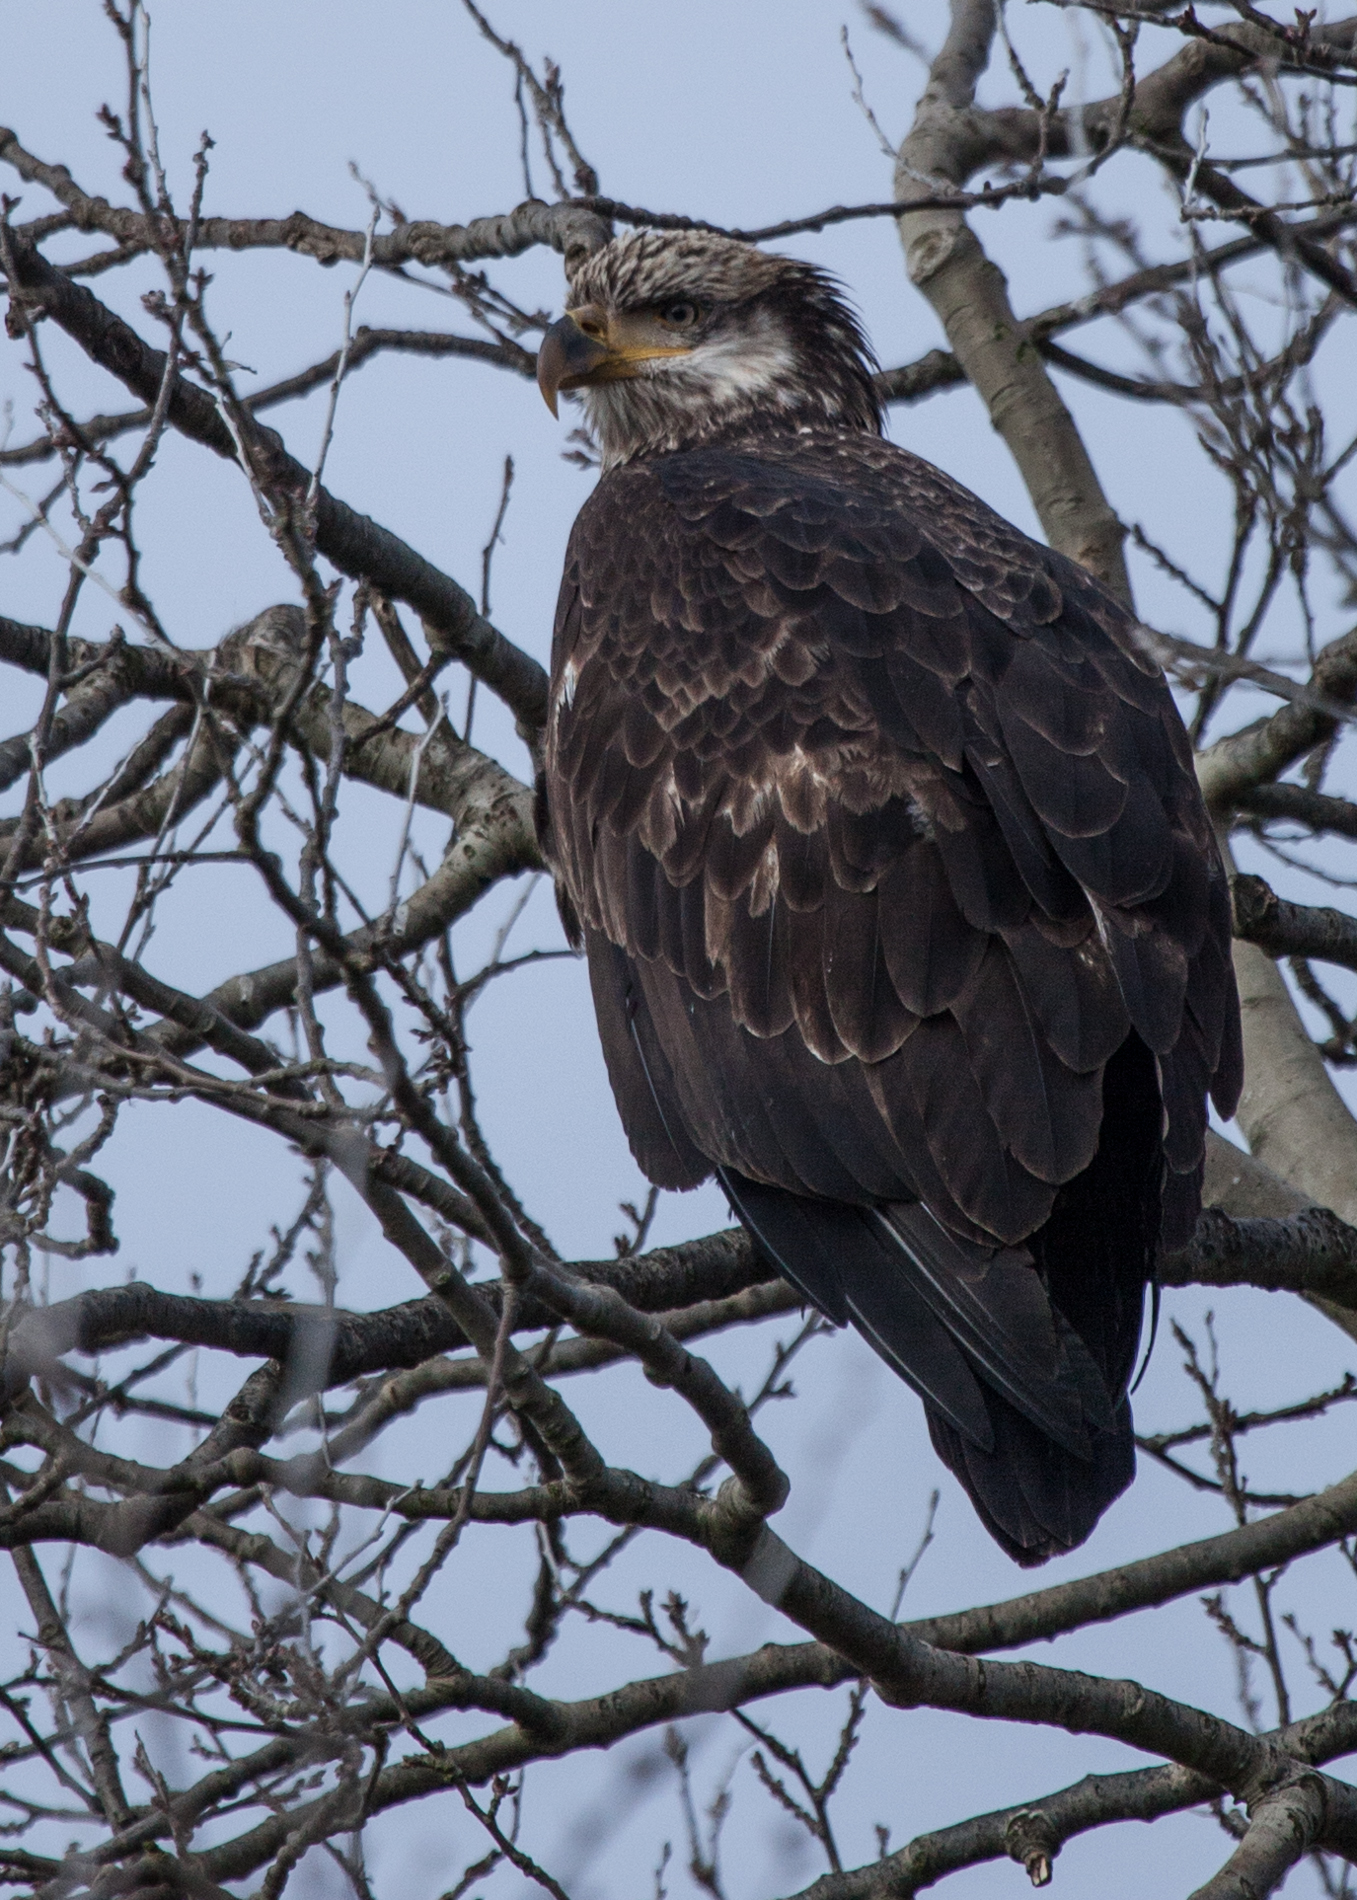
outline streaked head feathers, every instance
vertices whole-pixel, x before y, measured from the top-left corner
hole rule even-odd
[[[881,412],[873,379],[875,361],[861,327],[832,277],[816,265],[766,252],[712,232],[631,230],[583,260],[570,277],[570,313],[548,332],[539,364],[539,380],[552,403],[558,389],[580,388],[607,466],[760,428],[847,427],[880,434]]]

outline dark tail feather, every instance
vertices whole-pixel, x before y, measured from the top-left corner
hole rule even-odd
[[[718,1175],[735,1211],[774,1267],[836,1326],[852,1322],[927,1404],[969,1441],[989,1447],[993,1441],[985,1395],[962,1349],[897,1264],[903,1249],[871,1209],[801,1197],[783,1189],[756,1183],[730,1169],[719,1169]]]
[[[964,1487],[989,1534],[1020,1566],[1031,1567],[1068,1552],[1086,1540],[1109,1505],[1129,1486],[1135,1474],[1135,1454],[1130,1407],[1124,1400],[1114,1417],[1114,1429],[1094,1434],[1092,1459],[1078,1460],[1042,1434],[995,1394],[987,1394],[995,1431],[995,1448],[989,1454],[967,1441],[939,1414],[928,1409],[929,1433],[936,1452]]]
[[[1049,1302],[1030,1257],[1011,1250],[988,1261],[942,1230],[921,1207],[876,1210],[803,1198],[723,1170],[720,1176],[734,1208],[774,1266],[836,1325],[850,1322],[923,1399],[935,1448],[966,1489],[987,1529],[1018,1563],[1035,1564],[1084,1540],[1107,1505],[1129,1482],[1135,1468],[1127,1405],[1115,1411],[1088,1350]]]
[[[963,1483],[990,1532],[1019,1563],[1030,1565],[1077,1546],[1089,1535],[1101,1514],[1134,1477],[1135,1459],[1131,1408],[1125,1395],[1134,1370],[1141,1333],[1145,1284],[1154,1277],[1164,1168],[1161,1145],[1162,1108],[1153,1057],[1133,1033],[1106,1065],[1099,1147],[1088,1169],[1059,1191],[1048,1221],[1028,1242],[1053,1304],[1082,1340],[1117,1405],[1111,1429],[1094,1434],[1092,1465],[1077,1470],[1061,1452],[1012,1411],[996,1432],[996,1447],[990,1455],[969,1444],[943,1419],[929,1415],[930,1434],[938,1453]]]
[[[1132,1036],[1106,1068],[1101,1145],[1088,1169],[1059,1192],[1049,1218],[1024,1247],[987,1254],[948,1232],[919,1204],[878,1209],[814,1200],[719,1171],[734,1209],[775,1267],[833,1322],[853,1325],[923,1398],[934,1448],[963,1485],[990,1534],[1021,1565],[1035,1565],[1081,1544],[1134,1475],[1134,1440],[1126,1390],[1138,1349],[1145,1282],[1151,1277],[1160,1210],[1160,1104],[1152,1057]]]

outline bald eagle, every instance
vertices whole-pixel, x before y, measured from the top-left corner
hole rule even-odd
[[[821,269],[710,234],[642,231],[618,238],[583,261],[537,359],[545,399],[582,389],[604,471],[571,534],[556,617],[539,826],[569,936],[586,954],[606,1066],[635,1159],[654,1184],[686,1190],[715,1175],[765,1259],[834,1324],[851,1323],[923,1400],[933,1443],[1001,1547],[1025,1566],[1078,1546],[1135,1472],[1128,1387],[1158,1256],[1187,1242],[1199,1213],[1207,1093],[1228,1117],[1242,1081],[1226,883],[1178,712],[1126,609],[1078,565],[1029,539],[938,469],[884,439],[870,347],[833,281]]]

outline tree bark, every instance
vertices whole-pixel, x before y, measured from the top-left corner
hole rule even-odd
[[[988,258],[962,213],[936,207],[903,214],[897,221],[910,279],[937,313],[953,351],[1017,463],[1050,545],[1083,564],[1129,606],[1131,594],[1122,548],[1124,529],[1106,498],[1073,419],[1012,308],[1003,272]],[[963,186],[972,170],[987,156],[988,139],[979,135],[973,89],[987,62],[996,19],[992,0],[953,0],[951,29],[917,107],[914,125],[900,148],[895,185],[898,200],[927,197],[942,188]]]

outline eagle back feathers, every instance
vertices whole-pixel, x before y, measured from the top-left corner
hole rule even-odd
[[[754,436],[636,461],[606,474],[578,518],[568,551],[555,632],[546,763],[548,854],[589,948],[609,1069],[640,1165],[664,1185],[690,1185],[720,1165],[758,1182],[860,1204],[920,1197],[955,1235],[991,1245],[1020,1243],[1048,1218],[1058,1189],[1088,1167],[1098,1144],[1104,1067],[1133,1027],[1156,1061],[1163,1107],[1164,1243],[1182,1244],[1197,1213],[1207,1086],[1228,1115],[1241,1083],[1226,887],[1178,715],[1161,675],[1136,645],[1132,620],[1078,567],[1028,539],[927,463],[864,432],[807,430]]]

